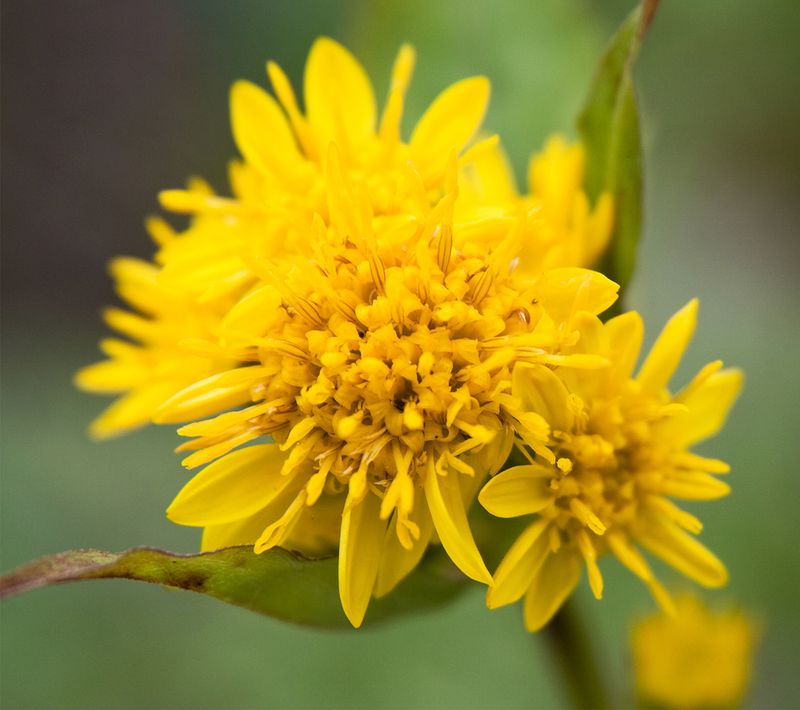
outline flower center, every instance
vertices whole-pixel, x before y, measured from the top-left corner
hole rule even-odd
[[[569,529],[571,533],[585,526],[601,536],[607,529],[626,525],[634,519],[639,505],[648,490],[648,470],[656,471],[660,469],[653,461],[654,453],[650,428],[650,416],[646,407],[638,412],[623,398],[615,402],[599,402],[593,406],[593,410],[577,417],[576,432],[567,435],[556,449],[558,474],[550,484],[556,495],[555,520],[561,529]]]
[[[427,457],[458,456],[488,444],[503,426],[503,415],[493,396],[510,388],[510,369],[516,350],[501,343],[506,335],[531,329],[532,300],[496,282],[482,261],[452,252],[441,269],[442,258],[432,248],[407,263],[407,253],[393,249],[359,262],[343,249],[325,264],[317,264],[317,276],[302,281],[289,277],[282,292],[284,304],[266,340],[273,346],[260,351],[262,364],[275,374],[264,381],[263,399],[294,403],[293,407],[265,412],[262,423],[282,443],[296,439],[293,450],[303,449],[319,470],[326,470],[342,483],[366,465],[369,482],[383,489],[398,475],[422,470]]]

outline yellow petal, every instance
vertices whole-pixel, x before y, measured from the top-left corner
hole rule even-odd
[[[674,614],[674,609],[670,595],[662,585],[655,577],[649,565],[642,554],[630,541],[626,535],[620,532],[610,532],[605,538],[611,550],[620,562],[636,575],[645,583],[654,599],[667,614]]]
[[[724,363],[720,360],[715,360],[705,365],[683,389],[672,398],[674,402],[682,403],[689,398],[707,382],[713,375],[721,370]]]
[[[261,415],[269,410],[271,402],[264,402],[246,408],[223,413],[210,419],[190,423],[179,428],[177,432],[180,436],[193,437],[214,438],[224,434],[233,428],[246,425],[248,420]],[[188,450],[196,447],[185,444],[178,450]]]
[[[686,446],[702,441],[716,434],[724,423],[728,413],[739,393],[743,382],[743,373],[735,369],[727,369],[714,374],[682,400],[688,411],[670,418],[661,425],[661,433]]]
[[[254,545],[254,553],[260,554],[284,543],[291,533],[300,518],[306,509],[307,491],[302,486],[298,493],[296,486],[291,486],[277,497],[273,505],[269,506],[271,513],[268,523]]]
[[[709,473],[720,474],[726,474],[730,472],[730,466],[725,462],[718,459],[707,458],[693,453],[684,451],[680,453],[673,455],[672,459],[675,464],[684,468],[704,471]]]
[[[670,594],[658,580],[654,578],[647,585],[650,592],[653,598],[662,610],[667,616],[674,617],[678,614],[675,605]]]
[[[576,536],[578,547],[584,559],[586,566],[591,589],[596,599],[602,599],[603,587],[603,579],[597,561],[597,552],[588,533],[583,529],[577,531]]]
[[[110,263],[110,271],[116,283],[116,290],[125,301],[134,306],[139,310],[149,314],[157,313],[163,311],[165,305],[175,301],[175,295],[158,280],[159,269],[152,264],[135,258],[125,257],[117,257]]]
[[[248,293],[233,306],[222,321],[221,328],[223,339],[227,335],[226,331],[230,331],[231,336],[249,336],[262,337],[276,320],[282,301],[280,293],[270,285],[265,285],[257,288]]]
[[[396,531],[397,519],[397,514],[394,515],[386,532],[374,593],[376,597],[381,597],[388,593],[417,566],[429,544],[433,529],[433,524],[426,501],[423,496],[418,494],[415,498],[415,506],[408,520],[418,526],[420,531],[419,537],[413,541],[412,549],[406,549],[400,542]]]
[[[154,413],[163,402],[173,394],[177,385],[173,382],[157,382],[145,387],[136,389],[118,399],[90,424],[89,433],[94,439],[105,439],[118,435],[149,423]]]
[[[291,477],[281,476],[280,472],[285,456],[275,444],[266,444],[238,450],[207,466],[184,487],[167,510],[167,517],[174,522],[185,525],[204,526],[225,523],[251,516],[264,507],[292,481]]]
[[[579,336],[577,344],[577,350],[584,353],[606,355],[609,350],[607,334],[604,325],[597,316],[585,311],[580,311],[570,320],[569,327],[578,332]]]
[[[344,612],[351,624],[357,629],[362,624],[374,587],[380,561],[381,550],[386,530],[387,523],[379,518],[380,499],[369,492],[360,503],[344,511],[342,518],[338,571],[340,598]]]
[[[451,154],[460,152],[475,134],[481,124],[488,104],[490,89],[489,81],[484,77],[472,77],[453,84],[438,96],[424,114],[413,131],[410,142],[412,160],[419,171],[428,182],[442,177]]]
[[[467,519],[458,474],[452,471],[447,475],[439,476],[430,465],[425,480],[425,494],[437,534],[449,556],[464,574],[477,581],[491,585],[492,578],[483,561],[471,533]]]
[[[262,377],[269,375],[270,371],[265,368],[256,366],[238,368],[218,373],[193,384],[176,393],[165,402],[154,415],[153,421],[157,423],[174,423],[203,418],[251,401],[250,390],[258,381]]]
[[[651,349],[636,378],[643,390],[655,393],[659,393],[665,388],[678,365],[695,329],[699,303],[697,299],[693,299],[670,319],[664,328]]]
[[[235,213],[241,209],[241,204],[232,199],[187,190],[173,189],[159,192],[158,197],[159,202],[163,208],[169,211],[178,213],[213,212],[219,211]]]
[[[663,480],[659,486],[661,494],[686,500],[714,500],[729,494],[731,486],[704,472],[682,472],[669,475]]]
[[[512,394],[520,400],[523,409],[527,412],[534,412],[543,417],[553,430],[564,432],[571,431],[573,423],[573,413],[568,405],[569,399],[569,393],[560,378],[549,368],[545,366],[520,363],[514,369],[512,376]]]
[[[311,158],[315,157],[313,141],[307,122],[300,112],[294,92],[288,77],[276,63],[269,61],[266,66],[268,76],[273,87],[274,92],[287,114],[296,135],[298,141],[306,156]]]
[[[650,567],[644,557],[622,532],[611,532],[604,537],[610,549],[620,562],[643,581],[648,582],[654,578]]]
[[[190,450],[193,444],[197,444],[198,449],[181,461],[181,465],[188,469],[192,469],[204,465],[253,440],[263,435],[258,428],[254,427],[228,433],[222,440],[215,443],[208,440],[197,440],[183,444],[180,450]]]
[[[145,228],[148,233],[156,245],[161,247],[173,240],[176,236],[176,232],[168,222],[161,217],[156,215],[150,215],[145,220]]]
[[[471,188],[475,191],[477,200],[484,204],[492,204],[501,205],[514,202],[518,198],[518,194],[511,165],[505,152],[498,142],[494,142],[483,149],[474,153],[465,174],[465,179]]]
[[[554,135],[548,139],[541,154],[532,156],[528,171],[528,182],[531,193],[542,199],[549,220],[562,229],[566,227],[571,216],[576,193],[580,190],[583,179],[585,163],[585,150],[580,143],[569,145],[562,135]]]
[[[476,452],[464,454],[458,462],[453,463],[454,457],[449,457],[450,464],[458,471],[457,467],[461,465],[461,472],[471,476],[476,471],[480,474],[491,475],[497,472],[504,464],[511,452],[514,442],[514,430],[510,427],[504,427],[486,444]],[[467,463],[466,469],[462,466]],[[470,467],[473,473],[469,472]]]
[[[104,319],[110,327],[134,340],[146,343],[160,340],[163,336],[163,331],[159,330],[159,324],[151,319],[130,312],[115,308],[106,308],[103,313]]]
[[[400,49],[393,68],[389,95],[379,129],[382,142],[388,148],[394,148],[400,142],[400,128],[406,91],[411,78],[416,58],[415,51],[410,45],[404,44]]]
[[[112,359],[96,363],[82,368],[74,377],[75,384],[81,389],[88,392],[110,394],[124,392],[142,383],[148,379],[151,373],[144,363],[133,360]]]
[[[230,98],[231,121],[233,136],[240,151],[248,163],[263,172],[276,174],[284,178],[296,175],[303,161],[291,130],[279,105],[267,92],[251,82],[240,80],[232,86]]]
[[[293,426],[286,438],[280,445],[281,450],[285,451],[291,448],[309,435],[312,431],[318,427],[316,420],[312,417],[308,417],[301,420]]]
[[[612,368],[619,379],[628,379],[633,371],[640,352],[644,330],[644,326],[641,316],[634,310],[615,317],[605,323],[605,328],[608,339],[610,352],[609,356],[612,362]]]
[[[539,512],[553,502],[554,496],[550,483],[553,477],[553,471],[541,465],[523,465],[506,469],[492,478],[479,494],[479,502],[493,515],[503,518],[510,518]]]
[[[565,549],[548,557],[533,580],[524,600],[524,616],[526,629],[531,632],[536,632],[546,625],[572,592],[580,579],[581,565],[581,557],[570,549]]]
[[[594,315],[601,313],[616,301],[619,285],[598,272],[585,269],[571,267],[554,269],[545,272],[538,280],[539,299],[550,317],[557,322],[565,322],[574,314],[580,311],[586,311]]]
[[[371,204],[368,199],[360,199],[361,196],[354,191],[353,186],[343,165],[341,152],[336,144],[331,144],[327,153],[326,177],[328,182],[327,197],[331,224],[345,234],[356,235],[368,238],[370,234],[372,217]]]
[[[545,532],[550,522],[543,520],[537,520],[525,529],[508,550],[493,576],[493,583],[487,593],[487,607],[493,609],[516,602],[525,594],[537,573],[550,553],[549,536]]]
[[[728,580],[728,573],[723,563],[700,542],[673,523],[658,515],[651,515],[637,537],[644,547],[683,574],[704,586],[711,588],[717,588],[725,585]]]
[[[592,530],[596,535],[602,535],[606,532],[606,527],[603,523],[587,504],[583,502],[580,498],[572,497],[569,502],[569,508],[575,517]]]
[[[316,140],[318,155],[326,155],[330,141],[341,143],[344,150],[359,148],[374,132],[376,116],[375,100],[371,84],[365,71],[348,50],[330,38],[323,37],[316,40],[311,50],[306,66],[304,78],[304,90],[307,117]]]

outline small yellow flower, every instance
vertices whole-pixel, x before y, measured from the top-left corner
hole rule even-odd
[[[757,624],[741,610],[733,608],[715,611],[707,608],[700,599],[688,593],[675,598],[675,615],[657,614],[641,620],[633,628],[631,639],[637,696],[643,701],[661,707],[687,710],[705,708],[731,708],[740,706],[751,680],[753,657],[760,635]]]
[[[490,609],[524,599],[525,626],[533,632],[545,625],[577,585],[584,563],[593,593],[600,599],[604,583],[596,559],[608,550],[647,585],[659,603],[670,609],[671,601],[636,545],[641,545],[680,572],[708,588],[725,585],[728,574],[721,562],[692,536],[703,529],[699,520],[673,503],[671,499],[711,500],[728,494],[729,486],[714,476],[729,472],[727,464],[690,453],[689,447],[717,433],[740,388],[742,377],[738,370],[722,370],[720,361],[705,366],[685,388],[673,396],[666,388],[693,333],[698,303],[693,300],[670,320],[635,377],[631,377],[641,344],[643,328],[639,315],[632,311],[602,324],[593,316],[586,316],[580,325],[581,339],[575,350],[608,357],[610,367],[590,374],[518,365],[514,371],[513,394],[521,399],[524,409],[542,414],[553,429],[549,445],[552,455],[530,455],[526,441],[517,444],[530,463],[503,471],[488,482],[478,498],[491,513],[503,518],[534,514],[536,518],[511,547],[496,572],[486,600]]]

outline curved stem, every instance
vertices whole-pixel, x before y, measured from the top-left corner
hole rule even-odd
[[[581,709],[605,709],[610,707],[608,694],[593,653],[589,639],[574,600],[568,600],[543,631],[552,652],[552,655],[560,673],[566,690],[574,707]]]

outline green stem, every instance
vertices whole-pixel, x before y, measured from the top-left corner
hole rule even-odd
[[[593,655],[590,642],[574,601],[568,600],[543,631],[573,706],[582,710],[589,709],[605,709],[610,707],[608,695],[598,666]]]

